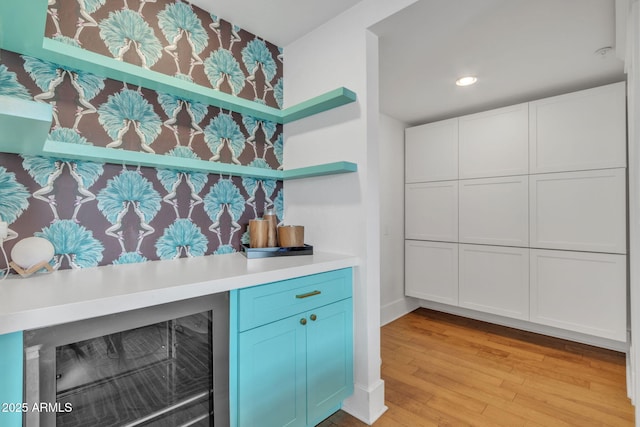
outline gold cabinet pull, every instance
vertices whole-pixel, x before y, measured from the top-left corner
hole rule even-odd
[[[300,320],[300,324],[305,325],[307,324],[307,322],[306,318],[301,318]]]
[[[310,317],[310,318],[312,321],[316,321],[317,320],[317,316],[315,314],[311,314]]]
[[[297,300],[298,299],[301,299],[310,297],[321,294],[321,291],[317,290],[314,290],[314,291],[303,294],[300,294],[296,295]]]

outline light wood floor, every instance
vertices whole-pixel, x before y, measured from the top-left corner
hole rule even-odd
[[[373,426],[378,427],[463,426],[608,426],[634,426],[633,408],[626,396],[625,357],[620,353],[498,326],[424,309],[413,312],[381,328],[382,361],[382,377],[385,382],[385,400],[389,409]],[[321,427],[358,427],[366,425],[341,411],[321,423]]]

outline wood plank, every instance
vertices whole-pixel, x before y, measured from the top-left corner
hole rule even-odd
[[[550,426],[559,427],[574,427],[571,423],[566,422],[544,412],[534,407],[522,403],[519,398],[515,400],[495,407],[495,410],[500,413],[511,414],[516,414],[526,419],[525,426],[536,425],[541,425],[546,427]],[[492,417],[497,415],[491,414]]]
[[[426,381],[437,383],[442,387],[448,390],[456,392],[471,399],[479,401],[485,404],[495,403],[497,401],[512,401],[515,397],[516,393],[511,390],[504,389],[498,384],[493,384],[485,382],[480,379],[470,376],[465,379],[464,373],[451,374],[450,372],[445,374],[440,374],[437,368],[432,369],[421,369],[416,372],[415,376]]]
[[[398,376],[400,380],[409,385],[419,388],[424,392],[431,393],[445,399],[455,405],[458,410],[464,408],[479,414],[483,411],[486,405],[480,398],[471,397],[463,394],[456,390],[447,388],[425,380],[415,375],[405,373],[399,368],[386,366],[385,370],[392,376]]]
[[[555,406],[561,409],[578,414],[592,413],[590,418],[598,419],[604,414],[603,423],[609,415],[612,418],[624,418],[627,414],[627,402],[605,395],[597,395],[591,390],[583,389],[551,379],[539,377],[535,377],[527,380],[524,385],[512,385],[507,382],[502,386],[516,392],[518,396],[525,395],[537,398],[550,400],[549,406]],[[619,425],[617,422],[612,425]]]
[[[507,364],[489,360],[476,355],[472,355],[468,357],[460,357],[456,354],[451,352],[431,351],[427,354],[434,359],[440,359],[449,361],[459,367],[480,370],[485,373],[501,379],[517,383],[523,383],[525,380],[525,376],[514,372],[513,367]]]
[[[483,413],[483,417],[493,422],[495,426],[516,427],[522,427],[526,426],[527,418],[510,411],[502,409],[492,405],[488,405]]]

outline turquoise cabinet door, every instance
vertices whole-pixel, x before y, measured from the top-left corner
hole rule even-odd
[[[306,369],[306,327],[299,322],[304,316],[300,314],[238,334],[238,401],[239,405],[238,423],[239,427],[267,427],[271,426],[304,427],[306,423],[306,401],[305,397]]]
[[[0,404],[3,406],[0,409],[0,426],[13,427],[18,427],[22,426],[23,370],[23,332],[16,332],[10,334],[0,335]]]
[[[352,299],[350,298],[308,312],[307,337],[307,413],[308,425],[316,425],[332,412],[338,409],[342,401],[353,393],[353,332]]]

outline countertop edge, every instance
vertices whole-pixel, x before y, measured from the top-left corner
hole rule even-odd
[[[174,260],[89,268],[80,270],[65,270],[23,278],[15,278],[0,283],[0,334],[4,334],[43,327],[128,311],[151,306],[314,274],[328,271],[357,266],[360,262],[358,257],[351,255],[324,253],[301,256],[258,259],[247,259],[239,253],[225,255],[216,255]]]

